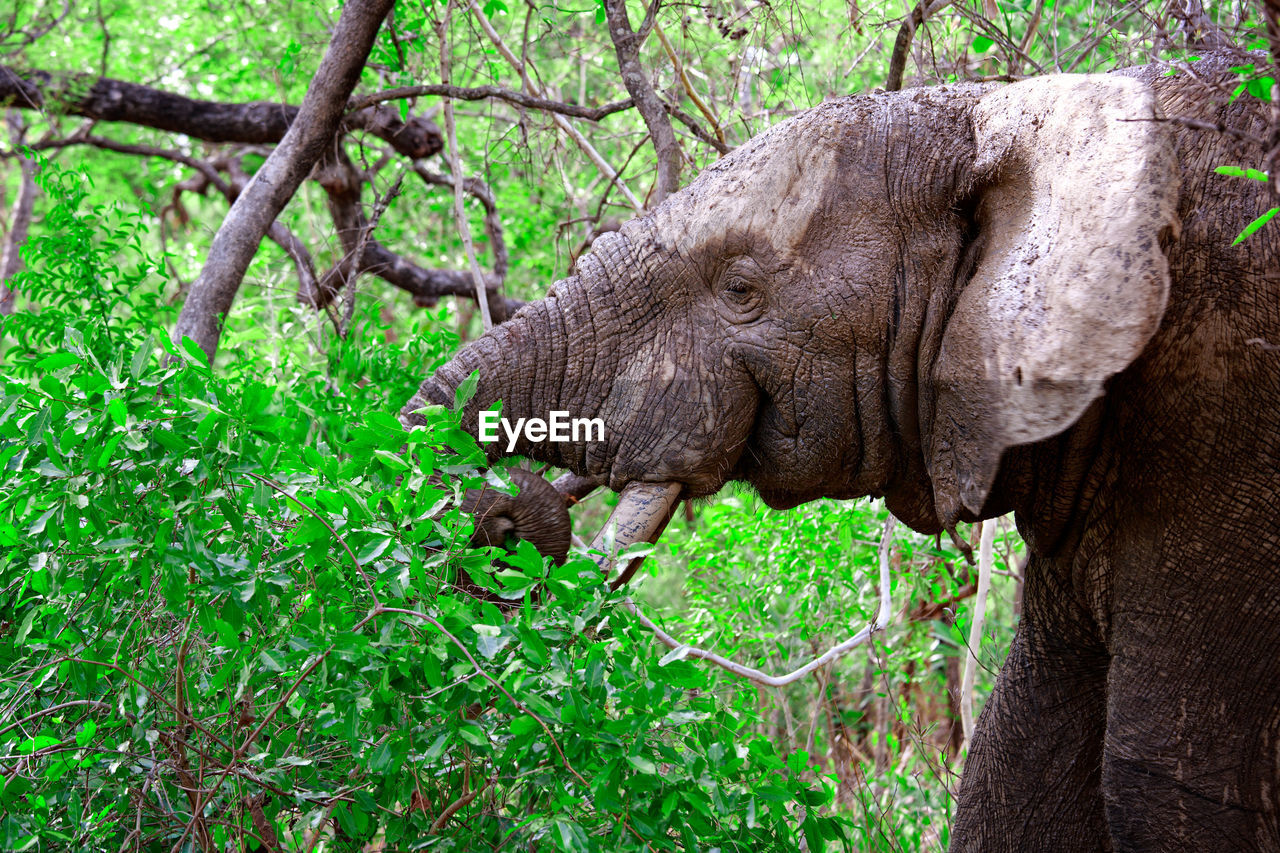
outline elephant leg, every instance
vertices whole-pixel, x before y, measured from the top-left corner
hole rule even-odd
[[[1082,611],[1063,612],[1069,591],[1051,582],[1043,561],[1032,561],[1024,594],[1025,614],[995,688],[978,721],[964,769],[950,848],[953,853],[998,853],[1108,851],[1110,846],[1101,792],[1101,764],[1105,724],[1107,655],[1094,638]]]
[[[1195,618],[1155,620],[1137,616],[1120,633],[1123,651],[1115,656],[1109,682],[1107,729],[1103,760],[1103,792],[1115,851],[1280,851],[1280,653],[1273,624],[1238,609],[1231,620],[1218,619],[1199,606]]]

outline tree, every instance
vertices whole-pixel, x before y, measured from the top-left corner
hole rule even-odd
[[[913,849],[943,848],[960,746],[958,693],[976,580],[963,555],[971,545],[897,533],[882,551],[894,576],[896,623],[865,650],[783,688],[759,689],[656,645],[590,565],[468,549],[456,496],[470,485],[494,486],[446,411],[408,439],[390,415],[475,322],[476,276],[495,322],[542,292],[604,231],[658,203],[707,164],[794,112],[851,91],[1111,68],[1224,43],[1278,56],[1274,2],[1239,17],[1220,3],[922,3],[838,2],[585,5],[579,10],[492,0],[426,4],[349,0],[343,8],[297,3],[198,7],[173,1],[49,2],[19,4],[0,20],[0,99],[10,112],[3,241],[0,358],[0,847],[151,849],[357,849],[365,844],[556,849],[812,849],[837,845]],[[732,493],[677,517],[638,600],[679,640],[776,673],[806,663],[875,613],[882,507],[821,502],[781,515]],[[1017,615],[1019,543],[1012,531],[999,528],[973,699],[981,704]],[[1276,101],[1273,69],[1257,54],[1242,58],[1238,96]],[[1240,177],[1274,179],[1279,138],[1272,132]],[[597,525],[606,510],[593,500],[574,509],[583,527]],[[191,353],[169,342],[175,325],[203,347]]]

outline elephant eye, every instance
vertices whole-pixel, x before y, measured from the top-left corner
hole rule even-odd
[[[719,277],[718,292],[720,303],[734,322],[743,322],[754,318],[762,308],[763,291],[761,286],[764,280],[763,273],[754,260],[748,257],[739,257],[728,264]]]

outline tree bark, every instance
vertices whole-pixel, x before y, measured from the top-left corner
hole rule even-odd
[[[37,188],[34,182],[34,159],[19,155],[18,160],[21,175],[19,191],[13,208],[9,230],[0,259],[0,315],[13,314],[16,293],[9,285],[12,278],[22,267],[20,252],[26,241],[33,209]]]
[[[647,205],[652,208],[678,189],[683,157],[667,112],[640,63],[639,52],[643,40],[642,35],[632,29],[625,6],[625,0],[604,0],[607,26],[614,46],[624,84],[642,117],[650,134],[657,157],[657,180]],[[642,33],[647,34],[647,18],[646,25],[642,25]]]
[[[345,106],[358,80],[378,31],[394,0],[347,0],[326,53],[297,114],[283,138],[235,202],[213,240],[206,263],[183,306],[174,334],[175,342],[189,336],[203,350],[211,364],[214,359],[223,324],[244,275],[265,233],[321,156],[326,145],[331,144],[341,122]]]
[[[229,103],[196,100],[134,83],[89,75],[35,70],[22,71],[0,65],[0,104],[20,109],[41,110],[56,114],[80,116],[98,121],[123,122],[178,133],[213,143],[275,144],[281,141],[300,112],[298,106],[265,102]],[[442,150],[443,142],[438,126],[418,116],[403,123],[394,107],[369,106],[347,115],[340,126],[347,130],[362,129],[388,142],[398,153],[416,159],[432,156]]]
[[[423,268],[402,258],[375,239],[367,239],[358,266],[352,262],[356,247],[368,224],[360,201],[364,179],[345,153],[338,148],[325,157],[314,176],[328,196],[328,208],[345,255],[341,262],[308,287],[305,282],[299,291],[300,301],[317,309],[326,308],[357,273],[368,272],[409,293],[417,304],[430,307],[442,296],[449,295],[475,299],[474,280],[469,271]],[[489,310],[496,322],[503,322],[524,303],[503,297],[501,292],[502,276],[506,267],[505,247],[498,255],[499,241],[493,240],[499,274],[485,276],[485,286]],[[480,185],[487,210],[493,205],[487,189]]]
[[[913,9],[910,15],[906,17],[898,32],[892,54],[885,87],[885,91],[899,91],[902,87],[908,51],[916,29],[922,25],[926,19],[951,4],[952,0],[922,0]]]

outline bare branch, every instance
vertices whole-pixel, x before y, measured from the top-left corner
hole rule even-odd
[[[237,199],[212,242],[206,264],[185,301],[173,334],[178,342],[188,335],[202,348],[212,363],[223,324],[246,270],[266,232],[336,134],[344,106],[363,69],[377,31],[392,6],[394,0],[349,0],[343,9],[330,44],[297,115],[282,140]]]
[[[455,220],[473,278],[475,299],[480,309],[483,330],[487,331],[493,327],[493,319],[487,299],[484,276],[479,266],[464,205],[463,170],[457,142],[452,99],[446,96],[443,100],[443,114],[445,126],[446,153],[453,178]],[[441,75],[444,84],[448,85],[451,71],[451,63],[449,51],[448,28],[454,6],[452,0],[447,1],[442,19],[437,22],[437,37],[440,43]]]
[[[362,268],[368,245],[371,241],[371,236],[391,202],[399,195],[404,176],[402,172],[387,193],[375,200],[373,211],[366,226],[362,231],[353,253],[348,257],[344,257],[341,265],[347,265],[359,272]],[[355,308],[356,294],[355,283],[358,275],[358,272],[348,275],[351,286],[348,290],[345,311],[337,333],[345,339],[348,335]]]
[[[189,167],[201,173],[204,178],[226,195],[231,189],[222,179],[215,168],[206,161],[191,157],[176,151],[145,145],[123,143],[103,137],[77,134],[63,139],[50,139],[42,140],[30,146],[34,150],[48,150],[80,145],[85,145],[128,155],[166,159]]]
[[[359,268],[340,269],[341,265],[323,275],[317,287],[299,289],[299,300],[317,309],[326,309],[354,273],[365,272],[376,275],[396,287],[409,293],[419,306],[432,306],[443,296],[475,297],[474,283],[468,271],[426,269],[401,257],[370,236],[362,254]],[[329,211],[345,253],[352,255],[367,226],[361,204],[363,177],[344,152],[334,149],[315,177],[327,194]],[[490,312],[500,323],[520,307],[523,302],[503,298],[499,291],[500,279],[496,275],[484,278],[486,296]],[[415,163],[415,172],[431,174],[419,163]],[[441,177],[442,185],[452,187],[452,181]]]
[[[40,23],[33,19],[34,30],[26,31],[12,29],[13,20],[10,21],[10,29],[0,39],[0,45],[6,53],[12,53],[37,41],[49,33],[65,19],[71,10],[71,0],[64,0],[60,13],[55,16],[51,15],[46,22]],[[14,42],[9,44],[8,39],[15,35],[21,36]]]
[[[979,546],[978,582],[964,665],[959,702],[965,748],[971,740],[973,731],[973,692],[978,650],[981,646],[987,600],[994,560],[993,549],[997,519],[983,520]]]
[[[139,84],[82,74],[36,70],[22,71],[0,65],[0,105],[80,116],[98,121],[124,122],[176,133],[215,143],[229,142],[271,144],[280,142],[298,115],[300,107],[265,102],[229,103],[195,100]],[[441,132],[432,122],[418,116],[402,122],[397,111],[389,107],[370,106],[344,116],[339,126],[345,131],[362,129],[388,142],[398,153],[415,159],[432,156],[442,150]]]
[[[492,190],[477,177],[466,177],[463,182],[463,189],[479,201],[486,211],[484,223],[486,234],[492,245],[494,256],[494,273],[501,280],[505,280],[509,267],[509,255],[506,247],[504,234]],[[452,178],[430,171],[423,162],[418,161],[413,164],[414,170],[427,185],[452,189],[454,185]]]
[[[699,95],[690,80],[681,61],[661,27],[655,24],[654,31],[658,37],[677,75],[686,94],[708,121],[715,132],[716,138],[721,145],[726,143],[725,135],[714,114]]]
[[[915,31],[929,17],[951,4],[952,0],[935,0],[931,3],[922,0],[913,9],[911,14],[905,19],[898,32],[892,54],[885,87],[886,91],[899,91],[902,87],[903,78],[907,56]]]
[[[1176,0],[1169,4],[1169,14],[1180,23],[1178,28],[1188,45],[1200,48],[1215,50],[1230,49],[1232,45],[1231,39],[1217,26],[1206,12],[1202,0]]]
[[[670,103],[664,103],[665,110],[679,121],[699,140],[713,147],[722,155],[729,153],[733,149],[720,139],[714,137],[701,127],[697,120]]]
[[[654,89],[639,59],[641,40],[632,27],[627,13],[625,0],[603,0],[609,34],[614,46],[622,79],[649,131],[657,158],[657,179],[649,200],[654,207],[679,188],[679,178],[684,158],[663,104]]]
[[[793,683],[826,665],[835,661],[867,642],[872,634],[885,628],[889,624],[891,607],[889,559],[896,519],[889,514],[883,526],[879,551],[880,585],[880,603],[877,615],[872,623],[852,637],[791,672],[781,676],[770,676],[759,670],[744,666],[715,653],[684,644],[664,631],[641,611],[630,597],[623,598],[620,604],[674,653],[667,657],[702,659],[761,686],[780,687]]]
[[[634,101],[630,98],[597,107],[590,107],[550,100],[495,86],[463,87],[445,84],[426,84],[403,87],[369,95],[353,100],[348,109],[360,110],[375,104],[393,100],[424,96],[435,96],[467,101],[494,99],[533,109],[594,121],[598,121],[610,115],[634,108]]]
[[[22,268],[20,252],[26,241],[33,210],[37,188],[34,181],[35,166],[32,158],[19,155],[20,184],[18,194],[13,207],[8,229],[0,259],[0,316],[13,314],[16,292],[7,285]],[[18,116],[10,111],[9,122],[16,142],[21,140],[22,128]]]
[[[429,833],[437,833],[460,811],[473,801],[492,785],[495,780],[491,779],[485,781],[482,785],[458,798],[441,812],[439,816],[434,820],[429,829]]]
[[[620,190],[637,213],[644,212],[644,206],[618,177],[617,173],[582,134],[570,124],[567,118],[556,113],[551,113],[553,122],[570,137],[605,177],[616,181]],[[535,96],[543,96],[542,91],[526,72],[523,64],[515,56],[494,28],[476,0],[469,0],[469,7],[477,21],[505,60],[521,77],[526,89]]]

